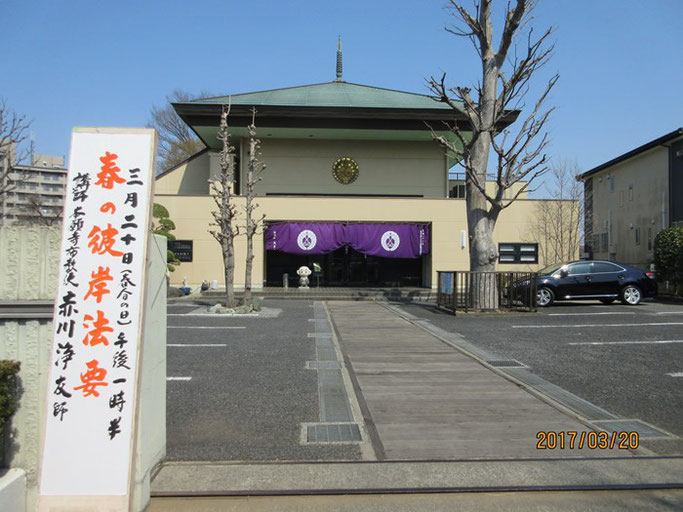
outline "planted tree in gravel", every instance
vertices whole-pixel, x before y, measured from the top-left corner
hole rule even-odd
[[[220,171],[218,175],[209,179],[211,193],[218,209],[212,212],[214,220],[210,225],[216,228],[208,230],[220,245],[223,258],[226,295],[226,307],[231,308],[235,307],[234,280],[234,239],[239,233],[239,227],[236,223],[237,209],[232,200],[233,192],[232,188],[235,174],[235,148],[231,144],[228,123],[228,117],[230,110],[230,103],[223,105],[217,139],[222,142],[222,148],[220,152]]]
[[[547,159],[544,151],[549,141],[544,127],[553,109],[544,109],[545,101],[558,80],[558,74],[551,77],[540,95],[527,111],[525,118],[514,131],[506,129],[497,138],[493,138],[503,126],[516,119],[519,109],[525,109],[524,101],[532,81],[541,67],[548,62],[554,46],[547,44],[552,32],[549,28],[536,37],[532,28],[528,30],[521,45],[514,44],[530,21],[534,1],[518,0],[507,3],[500,41],[494,43],[494,31],[491,11],[493,0],[474,0],[472,13],[461,5],[462,1],[450,0],[450,8],[457,22],[445,29],[452,34],[468,38],[473,45],[481,64],[482,74],[473,89],[463,86],[450,86],[446,84],[446,74],[428,79],[428,85],[438,100],[451,106],[457,118],[465,117],[471,130],[471,138],[455,120],[447,126],[455,136],[451,138],[437,135],[434,131],[433,136],[465,170],[467,216],[470,244],[470,271],[495,271],[498,252],[492,236],[500,213],[528,190],[533,180],[545,172]],[[486,303],[474,305],[483,309],[495,308],[496,293],[482,290],[480,285],[474,287]],[[487,191],[486,180],[491,148],[495,159],[495,187]]]
[[[263,224],[266,215],[255,216],[255,210],[259,205],[254,201],[255,191],[255,186],[261,179],[261,175],[266,166],[260,159],[260,141],[256,136],[255,120],[256,114],[256,109],[252,109],[252,123],[248,126],[249,138],[249,147],[247,167],[246,171],[245,190],[246,200],[245,209],[246,225],[245,229],[247,246],[246,251],[245,281],[244,304],[250,306],[252,305],[252,271],[254,255],[253,248],[253,238]]]

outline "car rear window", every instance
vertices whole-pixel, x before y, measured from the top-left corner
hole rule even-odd
[[[593,266],[591,272],[591,273],[595,273],[616,272],[623,270],[616,265],[606,262],[593,262]]]
[[[569,266],[568,272],[570,275],[577,274],[588,274],[590,271],[590,263],[578,263]]]

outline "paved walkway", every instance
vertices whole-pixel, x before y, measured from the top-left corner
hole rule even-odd
[[[537,449],[537,432],[591,431],[584,424],[551,406],[415,325],[379,304],[352,302],[329,302],[329,307],[341,346],[356,382],[357,392],[378,459],[490,459],[532,457],[575,457],[632,456],[632,452],[621,450],[541,450]]]
[[[276,510],[280,512],[317,512],[321,510],[332,510],[339,512],[373,511],[378,512],[411,512],[428,510],[434,512],[470,511],[483,512],[515,511],[522,512],[583,512],[587,510],[624,511],[680,511],[683,506],[683,490],[610,490],[612,491],[498,492],[412,494],[391,494],[312,496],[211,497],[207,498],[153,498],[147,512],[184,512],[190,510],[194,512],[270,512]]]

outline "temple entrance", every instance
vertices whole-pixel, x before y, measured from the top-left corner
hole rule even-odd
[[[311,286],[369,287],[420,287],[424,285],[423,277],[429,274],[429,227],[427,223],[320,222],[273,222],[265,231],[265,286],[283,286],[285,278],[289,286],[298,286],[297,270],[302,266],[308,266],[313,272],[310,281]]]
[[[322,271],[319,276],[311,275],[311,287],[322,286],[361,287],[365,286],[386,287],[412,286],[417,287],[423,286],[422,278],[426,255],[419,258],[386,258],[363,254],[348,246],[344,246],[327,254],[309,255],[292,254],[275,251],[268,251],[266,257],[266,286],[283,286],[283,275],[288,274],[289,286],[294,287],[298,286],[297,269],[304,264],[313,270],[315,262],[321,267]]]

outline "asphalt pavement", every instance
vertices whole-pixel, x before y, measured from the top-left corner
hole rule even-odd
[[[433,305],[417,304],[404,304],[397,307],[448,332],[460,334],[467,342],[501,360],[515,360],[527,367],[528,371],[609,412],[619,419],[634,419],[655,427],[664,433],[642,443],[657,454],[670,455],[683,453],[683,325],[683,303],[645,302],[637,306],[606,305],[596,302],[558,303],[537,313],[512,313],[490,314],[459,313],[455,316],[438,310]]]

